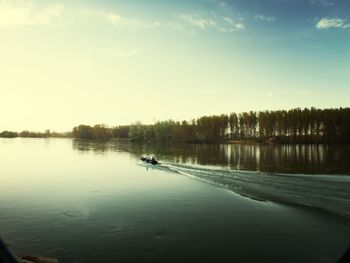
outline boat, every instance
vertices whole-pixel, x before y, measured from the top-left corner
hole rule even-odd
[[[141,156],[140,159],[141,161],[154,165],[159,164],[159,163],[154,157],[150,157],[146,156],[148,157]]]

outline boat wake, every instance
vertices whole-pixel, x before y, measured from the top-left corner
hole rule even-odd
[[[163,163],[159,168],[165,168],[181,174],[199,179],[208,183],[229,189],[239,194],[255,199],[262,200],[266,200],[291,204],[295,204],[322,209],[345,217],[350,218],[350,176],[334,175],[316,175],[294,174],[267,173],[255,171],[242,171],[216,168],[212,167],[179,164]]]

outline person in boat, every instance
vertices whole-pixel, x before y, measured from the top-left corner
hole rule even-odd
[[[147,152],[146,156],[142,156],[141,159],[143,161],[149,161],[150,159],[149,155]]]
[[[152,162],[152,160],[153,156],[152,156],[148,154],[147,154],[146,158],[147,162]]]
[[[155,158],[154,156],[149,156],[149,154],[147,154],[146,157],[141,157],[140,159],[143,161],[148,162],[146,163],[158,164],[158,162]]]
[[[142,156],[141,159],[142,161],[151,162],[152,159],[150,158],[149,154],[146,154],[146,156]]]

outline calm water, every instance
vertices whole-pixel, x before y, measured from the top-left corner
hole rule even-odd
[[[63,262],[186,262],[335,262],[350,244],[350,182],[349,147],[303,146],[183,145],[141,145],[122,142],[97,143],[60,139],[17,139],[0,139],[0,234],[17,255],[37,254],[59,258]],[[161,166],[155,167],[142,165],[138,160],[139,155],[146,152],[155,154],[162,162]]]

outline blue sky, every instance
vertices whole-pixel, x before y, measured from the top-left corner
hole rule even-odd
[[[350,2],[345,0],[193,0],[73,1],[0,0],[0,93],[1,130],[39,130],[50,129],[60,131],[68,130],[81,123],[89,124],[104,123],[108,125],[129,124],[138,121],[145,123],[168,119],[187,120],[205,115],[256,110],[290,109],[296,107],[350,107]]]

